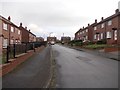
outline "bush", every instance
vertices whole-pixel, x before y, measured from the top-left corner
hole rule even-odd
[[[97,41],[97,44],[106,44],[106,39],[101,39],[103,40]]]

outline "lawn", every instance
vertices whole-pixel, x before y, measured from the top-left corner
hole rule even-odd
[[[94,44],[92,45],[88,45],[84,46],[85,48],[92,49],[101,49],[107,47],[107,45],[105,44]]]

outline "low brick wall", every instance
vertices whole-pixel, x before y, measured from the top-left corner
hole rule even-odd
[[[36,53],[37,53],[43,50],[44,48],[44,46],[42,46],[40,47],[35,49],[35,53],[33,50],[31,50],[26,53],[22,54],[18,56],[16,57],[18,58],[8,60],[10,61],[10,62],[6,64],[3,64],[0,69],[1,70],[3,71],[0,72],[0,76],[3,76],[8,73],[15,69],[17,66],[24,62],[29,58]]]
[[[117,47],[108,47],[104,49],[105,52],[109,52],[120,51],[120,46],[119,48]]]

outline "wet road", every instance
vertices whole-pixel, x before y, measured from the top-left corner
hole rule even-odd
[[[40,88],[45,87],[45,84],[46,86],[50,77],[50,53],[51,47],[46,47],[42,52],[38,53],[30,58],[25,62],[23,63],[19,66],[13,71],[9,73],[2,78],[2,87],[5,88]]]
[[[72,49],[68,48],[58,45],[54,45],[52,46],[53,52],[53,54],[57,64],[57,82],[56,87],[59,88],[117,88],[118,86],[118,62],[113,60],[98,56],[96,56],[92,54],[81,51],[79,51]]]

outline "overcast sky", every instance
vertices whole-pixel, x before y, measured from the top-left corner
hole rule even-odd
[[[95,19],[101,20],[101,16],[105,18],[115,13],[115,9],[117,9],[119,0],[1,0],[0,3],[0,14],[6,18],[9,16],[11,16],[11,21],[17,25],[19,26],[19,23],[22,22],[24,27],[27,26],[32,32],[38,36],[41,36],[45,38],[52,32],[51,36],[56,36],[59,38],[64,34],[65,36],[69,36],[74,37],[74,34],[79,28],[86,27],[88,23],[92,24],[93,23]]]

